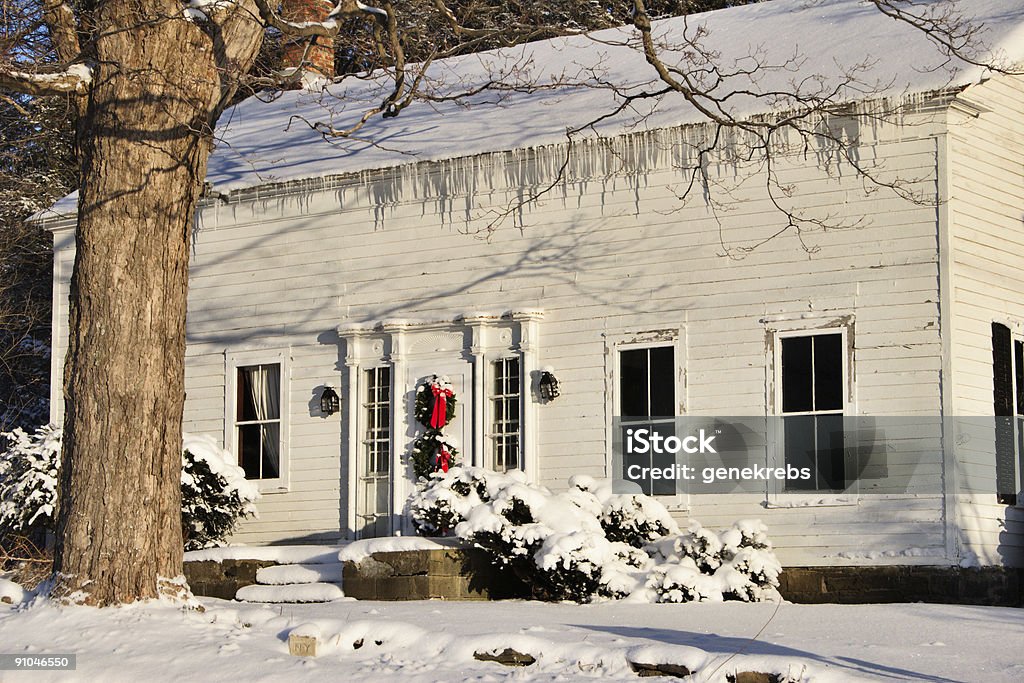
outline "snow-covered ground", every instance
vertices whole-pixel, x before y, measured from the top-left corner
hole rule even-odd
[[[970,682],[1024,681],[1024,609],[911,604],[863,606],[725,603],[649,604],[611,603],[584,605],[511,601],[494,603],[341,601],[327,604],[255,606],[204,598],[205,612],[187,612],[162,603],[101,610],[82,607],[58,608],[46,603],[20,609],[0,604],[0,652],[22,654],[77,653],[77,670],[56,672],[0,672],[2,681],[270,681],[301,680],[348,681],[499,681],[640,680],[628,667],[627,658],[690,663],[704,674],[695,680],[725,681],[729,672],[750,670],[791,672],[795,680],[826,681],[871,680],[963,681]],[[325,642],[317,659],[296,658],[288,654],[287,633],[299,627],[319,631]],[[511,647],[538,658],[532,666],[514,669],[473,659],[473,652]]]

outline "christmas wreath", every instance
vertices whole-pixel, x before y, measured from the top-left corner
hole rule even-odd
[[[416,392],[415,416],[418,422],[428,429],[442,429],[455,417],[457,400],[450,381],[448,377],[439,377],[434,375],[432,379],[418,386]]]
[[[447,472],[450,467],[454,465],[458,454],[458,445],[455,439],[445,434],[442,429],[455,417],[457,400],[449,378],[436,375],[416,388],[415,418],[425,428],[425,432],[414,441],[410,455],[417,478],[429,478],[430,474],[437,471]]]

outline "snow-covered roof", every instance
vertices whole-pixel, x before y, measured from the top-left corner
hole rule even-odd
[[[654,71],[637,48],[638,34],[631,26],[434,62],[429,69],[429,92],[464,93],[502,73],[506,83],[548,87],[486,91],[457,101],[417,102],[393,118],[374,117],[352,138],[328,138],[313,130],[305,122],[328,122],[341,129],[352,125],[370,107],[382,102],[391,83],[350,78],[321,92],[291,91],[268,103],[255,96],[228,110],[222,117],[207,176],[216,191],[226,192],[291,181],[312,179],[429,161],[565,142],[567,129],[581,127],[621,103],[621,95],[597,82],[616,84],[619,93],[660,88]],[[967,86],[990,76],[990,70],[949,57],[921,31],[889,17],[865,0],[775,0],[768,2],[654,22],[653,35],[661,42],[677,46],[701,31],[699,42],[706,53],[717,53],[720,72],[729,74],[713,91],[722,94],[738,91],[824,93],[839,87],[841,101],[905,96]],[[953,10],[980,30],[977,37],[989,52],[982,57],[1009,65],[1024,62],[1024,7],[1008,0],[957,0]],[[656,103],[646,100],[584,133],[605,135],[704,122],[704,116],[674,92]],[[746,117],[792,107],[792,101],[742,95],[729,98],[724,105],[733,116]],[[695,58],[692,48],[663,53],[665,61],[683,65]],[[930,1],[915,4],[916,11],[941,5]],[[70,208],[64,200],[53,209]]]

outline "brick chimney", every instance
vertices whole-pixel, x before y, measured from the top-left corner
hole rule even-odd
[[[323,21],[334,7],[334,3],[324,0],[283,0],[281,7],[281,16],[286,20],[294,22],[310,21],[315,22]],[[306,56],[307,70],[328,78],[334,78],[334,48],[332,39],[318,36],[314,45],[310,47],[309,52]],[[309,39],[284,37],[281,68],[288,69],[298,67]]]

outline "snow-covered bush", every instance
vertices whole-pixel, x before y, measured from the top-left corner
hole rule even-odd
[[[183,443],[181,483],[182,501],[182,526],[186,549],[191,550],[220,545],[243,516],[255,515],[254,501],[260,496],[257,487],[245,478],[241,468],[229,462],[230,454],[217,447],[213,437],[185,434]],[[0,536],[20,535],[38,538],[41,534],[54,529],[62,430],[47,424],[30,435],[19,429],[0,435],[10,446],[0,454]]]
[[[181,518],[186,550],[194,550],[223,545],[225,539],[234,530],[239,518],[256,515],[254,502],[260,495],[254,482],[246,480],[244,470],[225,459],[230,453],[219,448],[212,436],[184,434],[183,441],[181,484],[182,505]]]
[[[653,499],[642,495],[621,495],[609,497],[602,510],[600,519],[601,525],[610,540],[623,542],[635,548],[642,548],[648,544],[678,530],[667,510]]]
[[[442,536],[451,533],[459,522],[464,521],[470,510],[478,505],[491,501],[485,476],[491,472],[480,468],[464,467],[457,467],[449,470],[447,474],[438,473],[431,476],[430,484],[426,487],[419,489],[410,500],[409,507],[415,526],[422,536]]]
[[[758,520],[742,520],[718,535],[695,522],[691,523],[687,533],[663,539],[649,547],[656,566],[646,585],[658,594],[660,602],[685,602],[693,600],[728,600],[759,601],[774,598],[782,568],[774,554],[766,534],[766,527]]]
[[[453,533],[486,550],[497,564],[510,568],[541,599],[588,602],[597,597],[620,598],[633,595],[653,601],[678,602],[693,600],[762,600],[775,597],[780,568],[760,521],[741,521],[719,536],[695,523],[682,534],[665,507],[648,496],[612,494],[609,483],[582,476],[572,477],[569,490],[557,494],[542,486],[527,483],[521,473],[502,474],[478,468],[455,467],[446,474],[435,473],[429,482],[412,496],[408,505],[418,531],[426,536]]]
[[[36,429],[31,435],[19,428],[0,434],[0,442],[6,441],[8,445],[0,456],[0,538],[15,534],[37,539],[47,531],[53,529],[58,476],[61,430],[51,425],[46,425]]]

